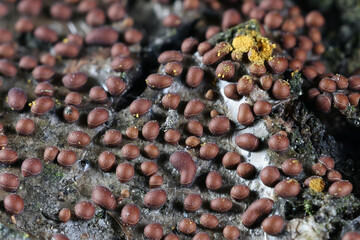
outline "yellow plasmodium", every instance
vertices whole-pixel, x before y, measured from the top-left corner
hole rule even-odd
[[[311,180],[309,184],[309,187],[313,190],[317,192],[322,192],[325,186],[325,182],[320,178],[315,178]]]
[[[269,39],[262,36],[259,32],[252,30],[253,31],[248,30],[243,32],[239,35],[234,38],[232,42],[233,51],[238,54],[244,53],[248,53],[249,60],[253,63],[264,63],[264,61],[268,61],[272,59],[272,55],[273,49],[277,46],[271,43]]]

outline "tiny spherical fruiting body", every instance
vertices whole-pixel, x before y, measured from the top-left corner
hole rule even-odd
[[[26,177],[35,176],[41,173],[42,169],[43,169],[43,165],[40,159],[36,158],[28,158],[22,163],[21,167],[21,171],[23,176]]]
[[[321,79],[318,85],[318,87],[321,91],[326,92],[327,92],[331,93],[336,91],[336,82],[330,78],[326,77],[322,78],[324,79]]]
[[[253,107],[253,112],[254,110],[255,115],[262,117],[269,115],[272,110],[272,105],[267,101],[263,100],[260,100],[256,101]]]
[[[276,236],[280,234],[283,230],[285,225],[285,223],[284,219],[280,216],[276,215],[272,215],[272,216],[266,218],[262,223],[262,228],[264,232],[272,236]]]
[[[18,111],[22,110],[24,108],[27,101],[27,96],[25,92],[20,88],[14,87],[15,88],[11,88],[8,92],[8,96],[7,101],[10,108],[15,110]]]
[[[321,163],[316,163],[312,165],[311,168],[312,173],[319,176],[324,176],[326,174],[326,170],[327,170],[325,166]]]
[[[164,240],[180,240],[180,238],[176,235],[172,233],[167,235],[164,237]]]
[[[180,221],[178,226],[179,230],[185,234],[191,234],[195,232],[197,228],[196,223],[190,219],[189,218],[185,218]]]
[[[360,98],[360,93],[356,92],[352,92],[348,94],[349,101],[352,106],[358,106]]]
[[[150,189],[157,188],[162,186],[164,182],[163,177],[159,175],[152,175],[149,179],[149,187]]]
[[[216,190],[220,188],[221,188],[222,184],[222,178],[219,172],[214,171],[210,171],[207,176],[206,179],[206,187],[210,190]]]
[[[188,37],[190,38],[186,38],[182,43],[181,47],[181,51],[184,53],[191,53],[195,51],[199,43],[197,39],[192,37]],[[191,2],[189,1],[185,1],[184,4],[185,7],[186,2]]]
[[[107,95],[105,91],[102,87],[98,86],[95,86],[91,88],[89,92],[89,96],[91,100],[97,103],[102,103],[106,102],[107,98]]]
[[[36,115],[42,115],[46,113],[52,109],[54,105],[54,102],[52,98],[48,97],[40,97],[31,103],[31,112]]]
[[[230,122],[228,118],[224,116],[217,116],[213,118],[212,118],[209,124],[209,129],[212,134],[217,135],[221,135],[229,131],[230,129]]]
[[[183,60],[183,56],[181,52],[180,51],[170,50],[169,51],[165,51],[160,54],[157,60],[161,64],[165,64],[169,62],[181,62]]]
[[[232,201],[226,198],[223,198],[219,197],[221,198],[216,198],[211,201],[210,204],[211,209],[215,211],[221,212],[225,212],[229,211],[232,207]]]
[[[348,80],[347,78],[342,75],[338,74],[335,74],[331,79],[335,81],[336,83],[336,85],[338,89],[347,89],[348,85],[349,85]]]
[[[35,130],[35,124],[33,120],[29,118],[21,118],[16,124],[15,128],[17,133],[21,135],[27,136],[32,134]]]
[[[179,142],[181,137],[181,133],[178,130],[174,129],[169,129],[165,132],[164,136],[164,140],[168,143],[174,145],[175,145]]]
[[[101,27],[94,28],[91,32],[88,33],[85,39],[85,42],[90,45],[100,45],[104,46],[107,45],[111,45],[117,41],[119,37],[119,35],[113,28],[109,27],[105,27],[101,26]]]
[[[202,60],[202,62],[206,65],[210,65],[214,64],[222,59],[226,56],[231,52],[232,48],[231,44],[226,42],[221,42],[217,44],[216,45],[214,48],[210,49],[204,53]],[[200,47],[201,43],[199,46]]]
[[[126,88],[126,84],[123,79],[117,76],[109,76],[106,80],[106,85],[109,93],[114,96],[117,96],[124,92]]]
[[[275,191],[280,197],[284,198],[288,198],[293,197],[298,195],[301,189],[301,187],[297,180],[291,179],[287,179],[279,182],[275,187]]]
[[[144,229],[144,234],[148,239],[153,240],[160,240],[163,236],[163,229],[160,224],[156,223],[151,223],[147,225],[146,225]]]
[[[110,129],[105,132],[104,138],[103,140],[106,146],[109,147],[114,147],[119,146],[122,141],[122,136],[121,132],[115,129]]]
[[[75,152],[71,150],[68,150],[64,149],[66,150],[61,150],[57,156],[57,160],[59,164],[63,166],[68,167],[72,166],[76,161],[77,160],[77,156]]]
[[[154,120],[152,121],[150,121],[145,124],[142,129],[142,134],[145,139],[150,141],[154,141],[159,134],[160,130],[160,127],[158,122]]]
[[[95,213],[95,209],[94,205],[90,202],[86,201],[80,201],[75,205],[74,210],[76,217],[82,220],[88,220],[92,219]]]
[[[153,144],[149,144],[144,147],[144,151],[146,156],[151,159],[155,159],[159,156],[160,152],[157,146]]]
[[[287,175],[292,176],[297,176],[302,172],[303,168],[299,160],[292,158],[293,159],[289,159],[285,160],[281,166],[282,171]]]
[[[52,67],[44,65],[39,65],[34,68],[32,72],[32,76],[39,82],[47,81],[51,79],[53,77],[54,73],[54,71]]]
[[[341,240],[359,240],[360,238],[360,233],[354,231],[350,231],[346,233],[345,233],[343,237],[342,236]]]
[[[142,173],[146,176],[150,176],[154,175],[157,171],[158,169],[158,165],[154,162],[148,161],[146,161],[142,163],[140,167]]]
[[[56,234],[52,236],[51,240],[69,240],[69,238],[68,238],[63,234]]]
[[[38,63],[36,58],[30,55],[26,55],[22,57],[21,58],[19,61],[19,67],[25,70],[30,70],[34,69],[37,65]]]
[[[228,152],[223,156],[222,161],[222,163],[225,168],[229,169],[233,169],[238,166],[241,162],[242,161],[242,157],[236,152]]]
[[[184,151],[178,151],[170,155],[170,162],[176,170],[177,169],[180,173],[180,182],[181,184],[186,186],[190,185],[193,181],[195,177],[197,169],[196,165],[194,161],[189,153]]]
[[[180,96],[176,93],[168,93],[163,96],[162,101],[161,101],[164,108],[169,109],[177,109],[178,106],[181,100]]]
[[[226,80],[231,80],[235,73],[235,68],[234,64],[230,61],[222,61],[217,67],[215,71],[215,74],[218,78]]]
[[[90,111],[90,112],[87,117],[87,123],[89,128],[95,128],[107,122],[109,118],[109,113],[106,109],[101,107],[97,107]]]
[[[244,162],[239,164],[236,170],[238,175],[243,178],[246,179],[252,179],[254,176],[256,172],[256,171],[255,167],[252,164]]]
[[[89,144],[91,140],[90,136],[86,133],[81,131],[74,131],[68,134],[67,140],[70,146],[76,147],[80,148],[85,147]]]
[[[199,100],[195,99],[193,99],[188,102],[185,108],[184,113],[185,118],[189,118],[197,115],[201,113],[205,108],[205,107],[204,103]]]
[[[328,171],[328,172],[326,176],[328,181],[333,182],[334,182],[342,180],[342,177],[341,173],[335,170],[332,170]]]
[[[17,194],[13,194],[15,193],[11,194],[10,194],[5,197],[3,203],[4,203],[4,207],[7,213],[14,215],[18,214],[22,212],[24,208],[24,202],[22,198]]]
[[[320,164],[321,163],[325,166],[327,170],[331,170],[334,169],[335,165],[335,163],[334,159],[329,156],[325,155],[321,155],[323,156],[320,156],[318,160]]]
[[[264,168],[263,168],[260,173],[260,179],[262,180],[263,184],[269,187],[274,187],[275,184],[279,181],[280,181],[281,176],[280,172],[277,167],[273,166],[268,166]]]
[[[260,77],[266,74],[266,68],[264,64],[260,63],[252,63],[249,67],[249,72],[252,76],[259,77]]]
[[[15,175],[11,173],[10,173],[5,172],[0,175],[0,187],[4,190],[9,192],[13,192],[17,191],[18,188],[20,184],[20,179]]]
[[[115,209],[117,204],[116,200],[111,191],[107,188],[103,186],[98,186],[94,188],[92,192],[92,201],[97,205],[101,207],[109,210],[113,210]]]
[[[231,9],[228,9],[223,13],[221,27],[225,32],[225,30],[237,25],[242,21],[242,18],[238,10],[234,8],[229,8]]]
[[[137,29],[131,28],[127,30],[126,30],[124,35],[124,39],[127,44],[131,45],[140,43],[143,38],[143,33]]]
[[[224,93],[227,98],[234,100],[239,100],[241,97],[242,96],[238,94],[236,88],[236,84],[234,83],[230,83],[232,84],[228,84],[224,89]]]
[[[244,75],[238,80],[237,85],[237,90],[238,94],[243,95],[249,95],[252,91],[254,88],[254,81],[253,77],[248,75]]]
[[[116,170],[116,174],[120,182],[123,183],[129,182],[134,176],[135,172],[134,167],[129,163],[121,163],[117,166]]]
[[[271,88],[273,83],[273,79],[272,75],[264,75],[260,77],[259,82],[261,88],[266,91],[270,89]]]
[[[131,70],[134,67],[135,63],[134,59],[128,56],[120,56],[113,58],[113,59],[110,65],[113,71],[118,72],[127,72]]]
[[[270,138],[268,142],[268,145],[271,150],[275,152],[280,154],[286,152],[289,147],[290,143],[290,142],[287,136],[284,134],[280,132],[270,137]]]
[[[121,211],[121,219],[123,222],[124,223],[131,226],[135,225],[139,222],[140,218],[140,211],[138,207],[134,204],[128,204],[124,206]]]
[[[313,88],[309,89],[307,94],[308,98],[309,99],[311,100],[318,96],[320,93],[320,91],[316,88]]]
[[[0,148],[2,149],[7,147],[8,143],[8,137],[2,133],[0,133]]]
[[[273,95],[276,99],[281,100],[287,99],[290,96],[291,90],[289,82],[288,82],[284,80],[278,79],[280,80],[275,81],[273,85],[272,92]]]
[[[127,144],[122,147],[121,152],[124,158],[128,160],[132,160],[136,158],[140,155],[140,150],[137,145],[131,144]]]
[[[200,218],[200,223],[203,227],[207,228],[212,229],[218,226],[219,222],[216,216],[215,216],[211,214],[205,214],[207,213],[203,214],[202,215]]]
[[[10,165],[14,163],[18,160],[18,156],[17,152],[9,148],[5,148],[0,150],[0,163],[7,165]]]
[[[275,29],[280,27],[283,21],[281,14],[276,11],[271,11],[265,15],[264,20],[264,24],[270,29]]]
[[[200,85],[203,80],[204,75],[204,71],[199,67],[197,67],[191,66],[188,71],[186,77],[186,82],[190,87],[194,88]]]
[[[173,77],[176,77],[181,75],[183,71],[183,67],[181,63],[177,62],[168,62],[164,67],[164,72],[169,75]]]
[[[87,82],[88,81],[88,77],[85,73],[81,72],[75,72],[73,73],[69,73],[65,75],[62,79],[62,81],[65,87],[71,90],[75,90],[79,89],[84,86]]]
[[[71,216],[71,211],[69,209],[65,208],[64,208],[62,209],[61,209],[58,215],[59,220],[64,223],[68,222],[70,220]]]
[[[223,229],[223,236],[228,240],[234,240],[238,239],[240,235],[240,231],[236,226],[228,225]]]
[[[315,105],[318,110],[324,113],[329,113],[331,109],[332,100],[331,99],[328,95],[323,94],[319,94],[316,98],[315,101]]]
[[[336,198],[341,198],[346,196],[351,193],[353,189],[353,185],[349,181],[341,180],[342,181],[338,181],[331,184],[328,190],[329,194],[333,197]]]
[[[67,106],[64,108],[63,115],[64,119],[68,122],[71,123],[76,122],[79,118],[80,115],[79,112],[76,107],[72,106]]]
[[[215,143],[205,143],[205,144],[201,146],[200,151],[200,157],[205,160],[209,160],[213,159],[217,156],[219,152],[219,148],[217,144]]]
[[[77,106],[81,104],[82,100],[82,96],[79,93],[75,92],[71,92],[67,94],[64,101],[66,104],[71,105]]]
[[[249,125],[254,122],[254,116],[251,109],[250,105],[246,103],[242,103],[239,107],[238,112],[237,119],[240,124],[248,126]]]
[[[231,197],[237,201],[240,201],[244,199],[249,196],[250,192],[250,190],[247,186],[243,185],[236,185],[231,188],[230,193]]]
[[[143,201],[145,206],[149,208],[156,209],[160,208],[166,203],[167,197],[166,191],[162,189],[153,189],[155,190],[151,190],[145,194]]]
[[[244,226],[248,228],[252,226],[256,221],[258,219],[261,217],[270,213],[272,209],[274,201],[268,198],[262,198],[258,200],[257,200],[250,205],[242,215],[241,220]]]
[[[184,209],[188,211],[196,211],[201,207],[202,203],[202,199],[200,194],[191,194],[193,193],[189,194],[185,197],[183,204]]]
[[[189,132],[194,135],[198,137],[201,137],[203,134],[203,127],[202,123],[197,120],[190,120],[187,124],[187,128],[188,132]]]
[[[323,26],[325,22],[325,20],[321,13],[318,11],[313,10],[307,14],[305,18],[305,22],[308,27],[316,27],[318,28]]]
[[[156,73],[148,76],[146,80],[145,80],[147,85],[151,88],[157,90],[167,88],[171,86],[173,81],[173,78],[170,76]]]
[[[196,233],[193,238],[193,240],[210,240],[210,238],[208,234],[204,232],[198,232],[200,233]]]
[[[54,94],[54,86],[47,82],[42,82],[37,85],[36,86],[34,91],[36,95],[36,96],[40,97],[41,96],[52,97]]]
[[[135,126],[131,126],[133,127],[129,127],[127,128],[125,133],[128,138],[132,140],[136,140],[138,138],[139,132],[138,128]]]
[[[269,67],[271,71],[275,74],[279,74],[285,71],[288,67],[288,60],[286,58],[282,57],[276,57],[274,58],[268,62]]]
[[[254,151],[258,148],[259,144],[259,139],[253,134],[249,133],[245,133],[236,136],[235,141],[236,145],[245,150],[250,151]]]

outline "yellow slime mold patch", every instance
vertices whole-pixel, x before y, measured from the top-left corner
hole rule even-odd
[[[272,55],[273,49],[277,46],[271,43],[269,39],[262,36],[259,32],[249,30],[244,32],[240,35],[234,38],[232,42],[232,45],[234,49],[233,51],[237,53],[248,53],[249,60],[253,63],[264,63],[264,61],[268,61],[272,59]]]

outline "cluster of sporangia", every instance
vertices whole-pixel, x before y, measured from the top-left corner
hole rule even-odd
[[[254,90],[267,91],[274,100],[284,100],[292,97],[289,81],[281,79],[285,71],[301,71],[304,77],[312,81],[326,72],[324,66],[320,61],[310,61],[312,54],[319,55],[324,52],[319,28],[325,23],[320,12],[312,11],[304,18],[296,6],[285,8],[283,0],[264,0],[258,6],[251,0],[242,3],[241,11],[231,9],[224,11],[221,27],[210,26],[206,34],[207,40],[219,32],[243,22],[243,17],[260,21],[261,34],[247,29],[233,38],[232,42],[220,42],[214,46],[207,42],[199,42],[194,38],[185,39],[179,51],[165,51],[157,58],[164,72],[149,75],[145,81],[150,88],[158,90],[170,87],[175,77],[181,76],[183,70],[182,61],[197,51],[203,64],[216,68],[215,74],[218,79],[238,82],[228,84],[223,91],[227,98],[238,100],[243,96],[249,97]],[[69,21],[75,8],[77,13],[86,14],[86,23],[94,28],[85,38],[86,45],[111,46],[112,68],[115,72],[128,72],[135,66],[128,45],[139,44],[144,36],[141,32],[132,28],[133,18],[127,17],[125,8],[120,1],[103,1],[108,5],[107,12],[98,7],[95,0],[69,0],[52,4],[50,11],[52,18],[62,21]],[[10,110],[26,112],[28,102],[35,119],[41,117],[54,107],[54,88],[51,83],[57,58],[49,54],[42,55],[39,60],[32,56],[23,56],[16,64],[10,63],[17,51],[10,29],[0,29],[0,73],[6,77],[15,77],[18,71],[32,71],[33,78],[39,83],[34,90],[38,98],[29,103],[26,92],[19,88],[9,89],[7,100]],[[46,26],[34,26],[32,19],[40,13],[42,8],[42,0],[22,0],[17,3],[17,10],[22,16],[15,25],[15,31],[19,34],[33,34],[38,41],[54,45],[55,55],[65,58],[76,58],[84,46],[83,36],[70,34],[62,41],[58,41],[59,37],[55,31]],[[309,97],[314,98],[319,109],[328,113],[333,98],[335,107],[344,110],[350,104],[357,106],[360,93],[344,90],[358,91],[360,86],[360,76],[354,76],[347,79],[340,75],[328,74],[318,82],[318,87],[309,90]],[[266,166],[260,172],[260,178],[263,184],[274,189],[279,197],[288,198],[297,196],[301,189],[298,176],[304,171],[298,159],[289,159],[283,162],[280,170],[274,166]],[[321,156],[311,168],[313,175],[305,180],[303,185],[321,193],[325,187],[325,181],[329,184],[328,193],[335,198],[344,197],[352,191],[352,183],[343,180],[340,173],[334,169],[334,160],[328,156]],[[212,160],[218,156],[219,148],[216,143],[200,143],[200,138],[203,134],[203,124],[195,118],[205,110],[204,100],[195,99],[188,101],[183,114],[187,121],[187,131],[191,135],[184,140],[188,149],[199,149],[199,159]],[[130,191],[123,190],[118,200],[107,187],[98,186],[93,189],[92,201],[81,201],[74,206],[74,213],[78,219],[88,220],[94,217],[95,205],[114,211],[121,199],[129,197]],[[83,89],[88,78],[85,73],[75,72],[63,76],[62,83],[70,91],[64,101],[63,119],[71,124],[79,119],[78,109],[82,104],[82,95],[76,91]],[[152,160],[141,163],[141,172],[149,178],[149,187],[154,189],[145,194],[143,201],[146,208],[160,209],[167,201],[166,191],[161,188],[164,179],[158,173],[158,164]],[[181,185],[190,186],[196,177],[197,165],[187,150],[171,153],[169,160],[173,167],[179,171]],[[197,222],[207,229],[219,228],[219,221],[215,215],[205,212],[200,219],[179,219],[178,230],[185,235],[194,235],[193,239],[211,239],[205,232],[196,232]],[[248,97],[249,103],[242,103],[239,108],[237,119],[240,124],[249,126],[257,119],[271,114],[272,104],[265,100],[258,100],[253,104]],[[92,87],[88,95],[94,103],[104,103],[111,96],[121,95],[126,90],[126,83],[119,76],[113,75],[106,79],[107,92],[100,86]],[[259,219],[271,213],[274,200],[262,198],[252,203],[241,216],[244,227],[253,227]],[[236,152],[230,150],[222,158],[223,166],[230,170],[235,169],[240,177],[250,180],[255,177],[257,170],[252,164],[243,162],[243,157]],[[220,213],[231,211],[234,201],[241,201],[250,195],[250,189],[244,185],[236,185],[231,189],[229,198],[215,198],[210,203],[211,210]],[[153,119],[140,128],[142,137],[150,143],[143,149],[147,158],[155,160],[159,155],[159,150],[154,143],[160,132],[160,123]],[[58,149],[55,145],[45,148],[43,159],[46,164],[55,160],[64,167],[71,167],[77,160],[77,154],[69,149]],[[7,147],[6,129],[12,127],[0,125],[0,163],[10,166],[18,161],[18,153]],[[230,131],[230,120],[213,109],[208,127],[211,134],[219,136]],[[286,222],[281,216],[273,215],[263,219],[262,228],[268,235],[277,235],[283,232]],[[290,142],[285,131],[280,131],[268,139],[268,146],[271,151],[282,154],[288,150]],[[89,129],[99,127],[108,121],[109,113],[104,107],[96,107],[88,113],[87,120]],[[139,207],[133,204],[122,205],[121,218],[123,224],[132,226],[137,224],[141,217]],[[41,173],[44,162],[37,158],[28,158],[20,165],[23,177],[35,176]],[[254,134],[246,133],[235,137],[236,146],[251,152],[257,150],[260,140]],[[19,195],[12,193],[4,198],[4,207],[9,214],[14,215],[23,211],[24,201]],[[204,70],[198,66],[189,66],[185,80],[187,87],[194,88],[200,85],[204,77]],[[129,107],[129,112],[138,118],[148,113],[152,106],[151,99],[138,98]],[[91,142],[90,136],[82,131],[69,132],[67,140],[70,147],[84,148]],[[130,182],[136,172],[130,162],[122,162],[115,168],[120,183]],[[0,177],[0,185],[5,191],[16,192],[20,184],[19,176],[4,172]],[[102,138],[108,148],[121,146],[123,132],[110,128]],[[103,171],[112,171],[116,161],[115,155],[108,150],[98,156],[98,166]],[[18,134],[28,136],[37,130],[32,118],[23,118],[16,123],[15,128]],[[202,197],[198,194],[188,194],[183,203],[184,211],[196,212],[202,205]],[[165,93],[161,102],[163,109],[177,109],[181,100],[180,93]],[[201,4],[209,4],[214,10],[222,7],[219,1],[210,1],[184,0],[183,5],[185,11],[196,11]],[[211,191],[218,191],[222,186],[222,177],[218,171],[210,171],[206,178],[206,186]],[[151,222],[144,229],[144,235],[150,239],[160,239],[164,236],[160,223]],[[140,149],[134,144],[127,144],[122,147],[122,157],[128,161],[140,156]],[[117,42],[120,34],[112,28],[103,25],[107,20],[111,22],[123,21],[126,29],[123,38],[125,43]],[[163,136],[168,144],[178,145],[182,135],[175,129],[168,129]],[[240,231],[236,225],[227,225],[222,229],[225,239],[238,239]],[[178,27],[181,23],[181,17],[170,15],[163,19],[163,27]],[[139,136],[139,127],[131,126],[124,132],[127,138],[136,141]],[[71,219],[71,209],[62,209],[59,213],[59,221],[66,222]],[[279,36],[281,45],[272,44],[265,36],[269,31]],[[0,16],[6,16],[8,5],[15,1],[0,2]],[[205,94],[205,101],[210,104],[217,97],[212,89]],[[248,74],[239,77],[238,71],[240,64],[246,67]],[[52,239],[68,239],[64,234],[55,234]],[[164,239],[181,239],[174,234],[167,234]],[[358,235],[350,231],[343,239]],[[165,5],[169,1],[158,1]]]

